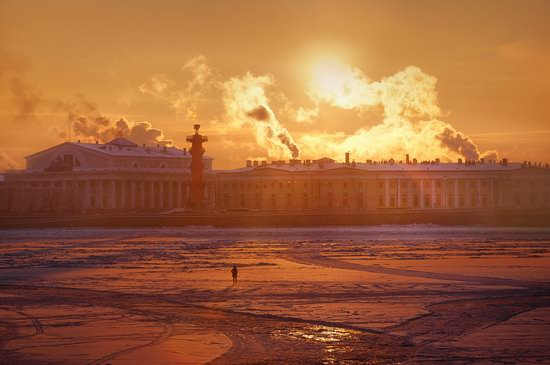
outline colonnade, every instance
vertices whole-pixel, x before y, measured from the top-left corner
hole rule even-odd
[[[500,181],[500,179],[490,178],[473,178],[469,177],[459,178],[438,178],[434,177],[426,178],[414,178],[410,177],[398,178],[384,178],[384,208],[409,208],[417,209],[446,208],[457,209],[485,207],[490,208],[501,206],[503,201],[502,190],[502,186],[499,187],[498,194],[494,194],[494,189],[493,185],[495,181]],[[413,193],[413,182],[419,183],[419,185]],[[413,204],[412,199],[414,195],[418,200],[417,204]],[[483,180],[488,182],[488,186],[482,187]],[[463,187],[459,187],[460,180],[465,183]],[[392,183],[396,184],[395,188],[390,188]],[[437,182],[441,183],[441,187],[437,187]],[[472,182],[475,187],[472,189]],[[405,199],[401,198],[405,195]]]

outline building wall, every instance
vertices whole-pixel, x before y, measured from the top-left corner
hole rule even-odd
[[[227,210],[241,210],[275,212],[281,211],[362,212],[411,210],[484,210],[550,208],[550,169],[526,167],[514,170],[500,171],[374,171],[349,168],[342,168],[317,171],[290,171],[274,168],[262,168],[233,171],[205,171],[205,185],[206,209],[222,211]],[[86,169],[62,172],[26,171],[6,174],[4,183],[0,189],[0,211],[8,212],[51,211],[67,212],[112,211],[163,211],[188,207],[189,203],[191,174],[188,169],[156,168],[116,168],[107,169]]]
[[[216,176],[218,208],[224,210],[241,209],[273,211],[287,210],[296,211],[318,210],[323,211],[358,211],[435,209],[439,210],[462,209],[544,208],[550,206],[550,169],[535,168],[516,171],[496,172],[377,172],[341,170],[318,172],[271,171],[221,172]]]

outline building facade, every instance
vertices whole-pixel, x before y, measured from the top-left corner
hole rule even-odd
[[[531,165],[527,163],[512,163],[505,160],[448,163],[408,161],[402,162],[393,161],[356,163],[347,156],[344,163],[325,158],[317,160],[263,161],[248,161],[245,167],[232,170],[212,170],[212,158],[204,155],[203,208],[208,211],[321,212],[431,211],[521,209],[550,209],[550,169],[548,165]],[[191,156],[188,150],[161,146],[140,146],[126,139],[119,138],[105,144],[65,143],[28,156],[26,169],[6,172],[0,190],[0,211],[12,213],[43,212],[163,212],[190,210],[191,205]]]

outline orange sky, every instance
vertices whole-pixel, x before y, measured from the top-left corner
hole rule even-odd
[[[23,156],[66,140],[67,111],[91,117],[103,116],[113,123],[122,116],[131,123],[147,121],[180,146],[185,146],[185,136],[192,132],[190,112],[194,112],[209,138],[207,153],[215,158],[215,168],[239,167],[246,158],[288,158],[285,148],[265,135],[266,130],[290,134],[304,159],[350,151],[359,162],[368,157],[402,159],[402,150],[392,146],[393,137],[403,138],[403,133],[419,134],[406,137],[417,145],[406,147],[415,153],[442,154],[453,160],[458,153],[439,148],[438,132],[447,125],[452,126],[452,136],[467,136],[476,144],[481,156],[485,151],[496,150],[499,156],[519,160],[550,161],[550,22],[550,2],[544,1],[231,1],[0,1],[0,168],[24,165]],[[393,100],[363,101],[372,86],[386,88],[384,81],[413,65],[419,69],[415,74],[438,79],[431,93],[438,98],[430,101],[440,111],[436,114],[415,110],[415,116],[396,122],[387,112]],[[341,89],[331,84],[337,76],[328,75],[329,90],[315,90],[312,70],[326,59],[354,75]],[[249,118],[249,112],[266,105],[268,121]],[[433,133],[417,123],[435,118],[440,121]],[[297,121],[300,108],[314,113],[308,121]],[[351,105],[350,84],[360,97]],[[96,109],[81,106],[95,103]]]

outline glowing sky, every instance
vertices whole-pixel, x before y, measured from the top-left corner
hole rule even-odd
[[[514,160],[550,161],[550,2],[546,1],[216,1],[0,1],[0,11],[0,169],[24,165],[23,156],[67,140],[68,120],[72,124],[71,139],[106,139],[120,132],[146,143],[166,139],[185,147],[185,136],[191,133],[194,118],[204,126],[202,130],[209,138],[207,153],[215,158],[216,168],[240,167],[246,158],[318,158],[326,155],[343,159],[343,152],[350,151],[354,160],[401,158],[406,151],[411,157],[453,159],[462,156],[508,157]]]

